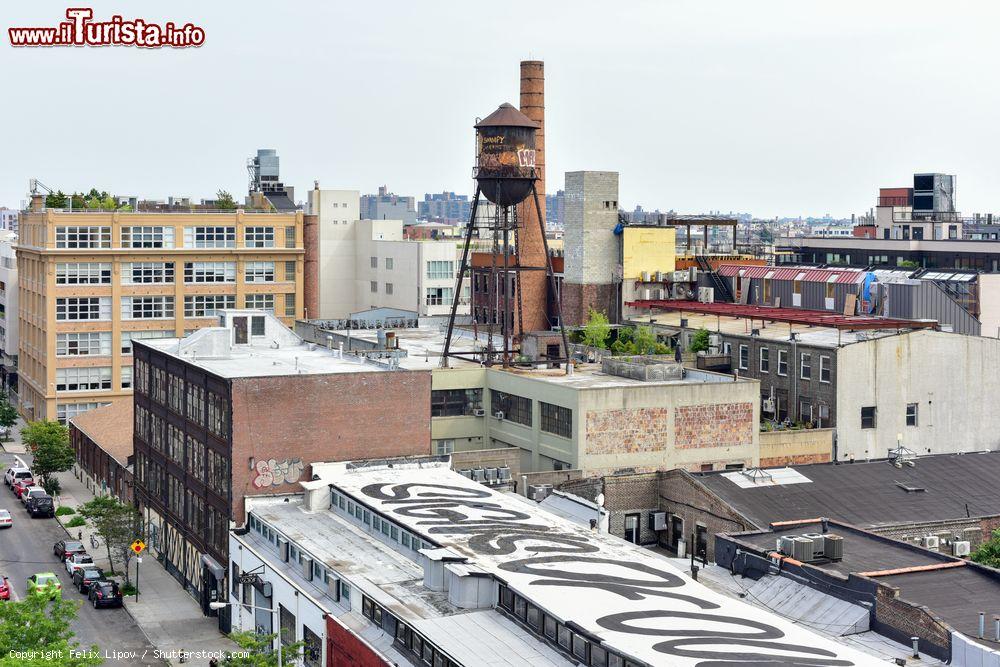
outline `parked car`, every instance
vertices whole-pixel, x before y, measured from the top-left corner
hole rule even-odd
[[[48,495],[45,490],[40,487],[32,486],[24,491],[20,497],[22,503],[26,506],[29,499],[33,497],[44,496]]]
[[[30,496],[28,500],[25,504],[26,509],[33,518],[40,516],[50,518],[54,518],[55,514],[55,510],[53,498],[47,494]]]
[[[79,567],[73,574],[73,584],[78,589],[81,594],[88,594],[90,588],[95,582],[105,580],[104,574],[98,567]]]
[[[93,565],[94,561],[91,555],[84,552],[82,553],[75,553],[65,560],[65,567],[68,573],[72,576],[76,569],[89,565]]]
[[[27,582],[27,591],[28,595],[44,597],[51,599],[61,598],[61,583],[55,573],[49,572],[37,573],[28,577]]]
[[[55,543],[53,547],[53,554],[59,559],[63,561],[75,553],[85,553],[86,551],[82,542],[67,540],[62,540]]]
[[[8,578],[5,576],[0,577],[0,601],[6,600],[10,600],[10,586]]]
[[[123,604],[123,597],[120,588],[116,582],[108,580],[99,581],[92,585],[88,594],[88,598],[95,609],[103,607],[121,607]]]
[[[8,468],[4,476],[4,484],[9,487],[11,487],[18,481],[22,479],[31,479],[33,476],[29,468],[17,466],[13,466]]]
[[[22,479],[14,484],[12,488],[17,498],[20,499],[27,490],[35,486],[34,480],[30,478],[26,479]]]
[[[0,509],[0,528],[11,528],[13,525],[13,520],[11,515],[9,511],[5,509]]]

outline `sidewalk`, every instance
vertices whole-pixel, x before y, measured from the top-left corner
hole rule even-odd
[[[153,646],[168,656],[175,651],[203,651],[215,653],[225,650],[237,650],[237,645],[219,632],[216,619],[203,616],[199,605],[163,567],[154,557],[145,556],[140,566],[138,603],[133,595],[126,599],[125,607],[141,628]],[[75,508],[95,497],[70,471],[57,475],[63,488],[56,504]],[[98,566],[109,572],[106,548],[102,545],[90,551]],[[82,530],[83,542],[89,551],[91,530],[86,526],[66,529],[74,540]],[[208,665],[208,660],[191,657],[184,664],[203,667]],[[134,584],[136,559],[132,559],[130,574]],[[170,664],[180,664],[179,656],[165,661]],[[120,566],[116,566],[116,576],[124,582]],[[58,517],[64,522],[77,515]]]

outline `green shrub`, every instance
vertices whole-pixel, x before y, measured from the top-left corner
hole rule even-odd
[[[63,506],[58,508],[57,508],[55,512],[56,516],[63,516],[72,515],[77,512],[72,508],[67,506]]]
[[[136,589],[134,585],[130,583],[121,585],[121,592],[124,598],[136,594]]]
[[[65,525],[70,528],[83,526],[86,525],[86,521],[80,516],[76,516],[69,521]]]

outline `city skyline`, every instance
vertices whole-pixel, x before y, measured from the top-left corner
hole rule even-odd
[[[31,177],[64,192],[94,186],[124,195],[212,197],[218,188],[240,197],[245,189],[244,159],[259,147],[273,147],[282,155],[284,180],[302,191],[313,183],[374,193],[379,185],[414,196],[443,189],[472,194],[473,121],[505,101],[517,102],[516,61],[530,57],[546,61],[548,169],[552,185],[568,170],[609,169],[621,172],[622,206],[689,212],[712,210],[751,211],[763,219],[809,213],[848,217],[874,206],[878,186],[905,185],[914,171],[958,173],[958,198],[962,212],[991,212],[999,170],[982,147],[999,137],[990,115],[999,94],[982,85],[997,59],[986,38],[999,10],[966,2],[922,12],[923,3],[838,4],[836,11],[782,2],[714,5],[639,2],[611,15],[598,3],[509,4],[533,20],[492,24],[475,8],[457,2],[428,5],[387,4],[376,9],[302,3],[295,12],[269,13],[266,3],[240,3],[241,21],[231,21],[236,5],[179,2],[147,12],[150,20],[192,21],[206,29],[205,46],[189,49],[69,48],[0,50],[11,91],[45,91],[43,104],[15,96],[8,106],[11,134],[6,147],[13,158],[0,167],[0,205],[20,206]],[[63,18],[64,6],[46,3],[8,7],[8,26],[52,25]],[[127,7],[106,2],[94,7],[95,19],[130,13]],[[449,38],[426,40],[409,26],[433,25]],[[72,106],[76,127],[66,125],[61,93]]]

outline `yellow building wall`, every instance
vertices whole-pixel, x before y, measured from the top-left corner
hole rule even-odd
[[[639,280],[643,271],[651,273],[659,272],[671,272],[675,270],[676,247],[676,230],[668,227],[625,227],[623,231],[623,280]]]

